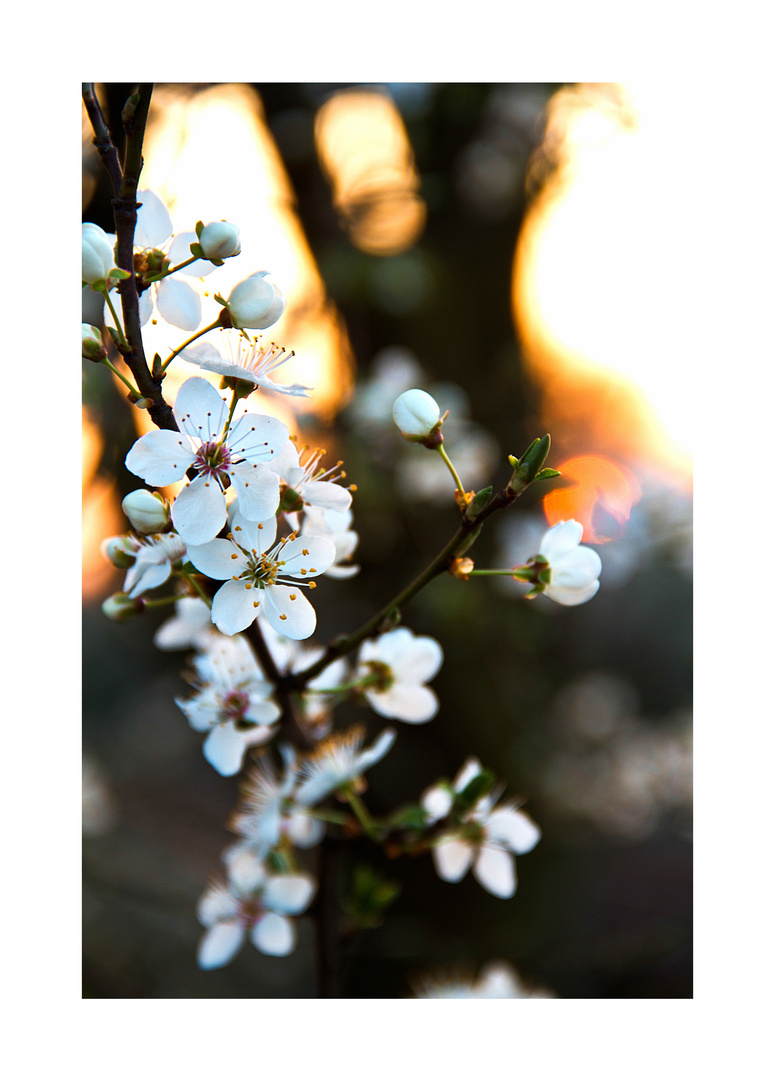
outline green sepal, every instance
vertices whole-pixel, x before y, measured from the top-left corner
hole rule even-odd
[[[229,305],[228,304],[227,300],[223,298],[220,294],[215,294],[213,297],[214,301],[225,308]]]
[[[198,239],[199,239],[204,228],[204,224],[201,220],[196,223],[195,227],[195,231]]]
[[[492,486],[489,486],[476,493],[476,494],[467,507],[464,516],[466,520],[471,521],[475,520],[490,500],[493,490]]]
[[[458,812],[464,812],[472,807],[489,792],[495,781],[495,774],[488,770],[483,770],[467,784],[463,791],[457,793],[455,797],[454,810]]]
[[[110,271],[107,281],[118,281],[127,279],[132,276],[130,272],[117,267],[115,267]]]
[[[206,257],[200,244],[195,242],[190,245],[191,254],[199,258],[205,259]]]

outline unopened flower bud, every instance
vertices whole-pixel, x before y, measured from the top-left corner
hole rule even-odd
[[[404,438],[410,441],[422,442],[428,446],[428,440],[437,443],[442,441],[440,432],[441,418],[439,406],[433,397],[420,389],[410,389],[401,394],[396,400],[393,407],[393,418]]]
[[[94,282],[104,281],[115,267],[113,245],[108,235],[97,224],[87,222],[82,224],[82,280],[93,286]]]
[[[251,328],[264,329],[276,322],[285,310],[285,300],[279,289],[268,277],[269,271],[260,271],[243,280],[232,289],[227,301],[227,306],[233,325],[240,328]]]
[[[222,260],[239,254],[241,250],[240,236],[238,227],[226,221],[214,221],[204,226],[198,239],[201,248],[205,257],[209,259],[218,259]]]
[[[169,507],[161,495],[141,488],[134,491],[127,495],[122,502],[122,509],[136,531],[143,534],[149,534],[161,532],[169,523]]]
[[[101,362],[107,358],[107,351],[104,346],[102,341],[102,337],[99,329],[93,325],[82,323],[82,354],[83,358],[94,362]]]
[[[116,593],[104,601],[102,605],[103,614],[112,621],[121,622],[127,621],[143,612],[145,604],[142,598],[130,599],[126,593]]]
[[[127,569],[133,565],[135,561],[136,543],[128,536],[115,536],[103,540],[100,549],[103,556],[118,569]]]

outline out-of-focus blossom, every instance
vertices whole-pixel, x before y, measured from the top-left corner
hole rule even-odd
[[[274,734],[270,725],[280,717],[282,711],[271,697],[274,688],[265,679],[246,638],[236,637],[224,639],[193,659],[198,692],[192,699],[175,699],[194,730],[209,732],[203,746],[204,757],[222,775],[233,775],[241,769],[246,751],[251,746],[266,742]]]
[[[395,729],[385,728],[368,750],[360,750],[364,740],[363,727],[357,726],[345,733],[336,733],[321,742],[312,753],[306,756],[301,763],[302,781],[296,793],[297,803],[310,806],[319,802],[332,792],[352,782],[360,779],[363,773],[387,754],[395,739]]]
[[[527,987],[512,966],[502,961],[493,961],[482,969],[477,979],[465,974],[451,973],[427,975],[417,980],[414,996],[418,998],[475,998],[494,999],[517,998],[555,998],[554,994],[546,990]]]
[[[361,568],[349,562],[359,541],[358,533],[351,528],[353,517],[351,509],[337,510],[310,506],[305,509],[304,518],[301,527],[301,536],[323,536],[331,540],[335,547],[336,553],[334,561],[326,572],[327,577],[343,579],[355,576]]]
[[[294,751],[289,746],[281,746],[280,750],[284,765],[284,775],[279,777],[267,759],[262,759],[253,767],[242,790],[242,799],[238,812],[232,817],[231,826],[258,855],[262,859],[285,838],[294,846],[307,849],[320,842],[324,833],[324,824],[313,818],[305,807],[298,806],[292,798],[298,775],[298,765]]]
[[[209,970],[224,966],[234,958],[247,937],[260,952],[274,956],[286,956],[294,950],[296,942],[296,927],[290,916],[301,914],[306,910],[316,891],[316,883],[309,874],[273,874],[250,851],[240,850],[227,860],[228,885],[213,881],[198,903],[198,918],[206,930],[199,944],[198,963],[201,968]]]
[[[487,793],[462,815],[460,824],[442,832],[432,847],[432,856],[438,876],[449,882],[460,882],[471,867],[475,878],[489,893],[500,898],[510,898],[516,892],[517,882],[514,855],[527,853],[535,847],[542,835],[538,826],[513,803],[496,807],[498,794]],[[444,785],[434,785],[423,794],[420,803],[428,816],[429,823],[433,823],[447,816],[452,809],[456,793],[462,792],[472,780],[482,773],[482,766],[476,758],[471,757],[466,761],[455,779],[452,789]]]
[[[374,678],[374,684],[364,687],[363,692],[369,704],[378,714],[410,723],[423,723],[429,721],[438,712],[438,700],[435,693],[424,684],[437,675],[443,661],[443,652],[438,642],[428,636],[416,636],[407,627],[399,627],[373,639],[367,640],[360,646],[356,678]]]
[[[172,407],[180,431],[154,430],[139,438],[127,455],[126,467],[153,486],[164,486],[183,479],[190,468],[198,474],[178,495],[172,507],[172,520],[177,530],[188,544],[201,545],[213,539],[224,525],[227,513],[224,491],[228,481],[233,487],[240,512],[248,521],[259,522],[275,514],[279,501],[279,479],[268,463],[281,451],[288,438],[288,430],[279,420],[248,411],[242,402],[238,402],[232,421],[227,426],[229,407],[215,388],[204,378],[193,377],[184,382]]]
[[[182,597],[175,601],[175,614],[158,627],[153,640],[157,648],[167,651],[191,648],[205,651],[223,635],[212,625],[210,607],[199,597]]]
[[[552,580],[545,586],[544,593],[549,599],[565,606],[576,606],[592,598],[599,590],[599,578],[602,568],[601,559],[597,552],[587,546],[579,546],[583,532],[583,526],[575,520],[561,521],[551,528],[542,539],[538,553],[548,560]]]
[[[189,557],[197,569],[213,579],[226,581],[213,598],[212,620],[223,634],[234,634],[246,629],[261,613],[277,633],[298,640],[310,637],[316,628],[315,609],[302,594],[302,588],[315,588],[313,578],[325,572],[335,557],[334,544],[322,537],[293,538],[293,533],[274,544],[277,526],[276,516],[257,523],[248,521],[239,513],[235,513],[228,539],[215,539],[204,545],[189,547]]]

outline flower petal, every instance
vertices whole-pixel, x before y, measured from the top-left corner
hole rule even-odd
[[[281,551],[284,562],[283,575],[305,578],[315,577],[328,569],[336,555],[336,550],[334,544],[326,538],[321,536],[304,536],[287,542]]]
[[[215,441],[219,438],[228,414],[228,408],[224,400],[213,385],[205,377],[193,376],[182,383],[172,408],[180,429],[201,442]]]
[[[458,882],[465,876],[474,859],[474,850],[470,845],[454,837],[445,837],[431,849],[433,860],[438,876],[447,882]]]
[[[164,320],[172,325],[184,330],[193,331],[199,326],[202,316],[201,300],[198,294],[187,282],[168,278],[158,283],[156,290],[156,306],[159,313]]]
[[[511,853],[499,847],[491,846],[485,842],[480,851],[473,866],[473,874],[476,879],[488,892],[497,897],[506,899],[514,895],[517,886],[515,860]]]
[[[278,633],[293,640],[302,640],[311,636],[315,631],[317,618],[313,607],[303,594],[302,586],[273,585],[265,589],[262,594],[267,599],[262,613],[272,628]]]
[[[268,912],[256,922],[250,934],[251,940],[255,947],[264,954],[278,956],[284,956],[290,954],[296,946],[296,930],[292,921],[281,915],[272,912]]]
[[[172,222],[166,206],[160,197],[153,190],[148,189],[136,192],[137,202],[141,204],[138,208],[134,238],[135,247],[152,248],[161,246],[172,234]]]
[[[365,695],[370,705],[379,715],[417,724],[428,722],[436,715],[439,705],[438,699],[433,691],[426,687],[394,683],[388,690],[381,692],[366,690]]]
[[[316,891],[317,884],[312,876],[305,874],[280,874],[271,877],[267,883],[262,899],[266,906],[279,914],[296,915],[306,910]]]
[[[128,470],[150,484],[158,486],[166,486],[182,479],[195,459],[188,440],[180,433],[167,430],[155,430],[147,433],[137,440],[126,456],[125,463]]]
[[[222,967],[229,963],[240,949],[244,941],[245,931],[238,922],[220,922],[211,927],[204,935],[199,944],[197,959],[199,967],[205,970],[210,970]]]
[[[280,499],[279,478],[266,464],[244,462],[229,469],[241,516],[251,522],[263,522],[277,511]]]
[[[213,728],[203,744],[203,752],[206,759],[221,776],[232,776],[239,772],[242,766],[247,745],[242,733],[237,731],[233,722],[229,721]]]
[[[490,814],[487,820],[487,832],[490,837],[505,844],[516,854],[523,854],[532,850],[541,838],[541,830],[526,814],[512,807],[501,807]]]
[[[584,603],[593,597],[599,589],[600,583],[598,580],[592,582],[583,589],[571,589],[558,586],[549,585],[546,589],[544,595],[555,602],[565,606],[575,606]]]
[[[550,563],[578,547],[583,535],[583,525],[575,520],[557,522],[544,536],[540,544],[539,552],[547,558]]]
[[[226,522],[226,501],[222,490],[217,480],[200,475],[181,490],[171,506],[171,517],[176,530],[187,544],[203,545],[213,540]]]
[[[259,609],[253,605],[264,593],[252,587],[247,589],[242,581],[227,581],[217,592],[213,600],[212,619],[218,629],[223,633],[230,636],[246,629],[256,618]],[[265,613],[264,604],[261,609]]]
[[[227,580],[240,573],[246,568],[247,562],[245,556],[237,550],[231,541],[224,539],[216,538],[203,545],[192,545],[187,547],[187,556],[196,568],[208,577],[218,580]]]

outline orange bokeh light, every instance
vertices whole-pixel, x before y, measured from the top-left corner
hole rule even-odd
[[[583,455],[568,459],[558,467],[565,481],[571,481],[570,486],[558,487],[546,494],[543,500],[543,507],[548,523],[552,526],[563,520],[575,519],[583,525],[583,541],[599,544],[620,538],[630,514],[631,507],[641,496],[640,486],[634,475],[625,467],[601,456]]]

